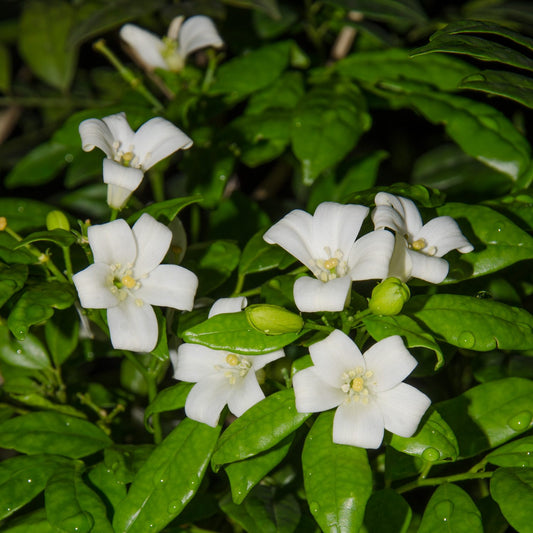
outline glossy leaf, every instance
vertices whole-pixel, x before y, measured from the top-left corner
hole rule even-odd
[[[304,83],[301,73],[292,71],[285,73],[278,79],[261,91],[256,93],[251,96],[246,109],[246,115],[252,115],[260,114],[270,109],[287,109],[292,110],[298,103],[304,94]]]
[[[4,232],[0,232],[0,260],[10,264],[16,264],[31,265],[36,263],[36,257],[27,250],[23,249],[14,249],[18,243],[16,239]]]
[[[392,447],[401,452],[411,455],[420,457],[425,461],[437,464],[456,460],[459,453],[458,443],[455,435],[449,426],[436,410],[433,410],[429,416],[424,418],[416,433],[411,438],[406,438],[393,434],[390,443]]]
[[[412,518],[412,512],[410,506],[400,494],[391,489],[383,489],[373,493],[367,503],[364,522],[368,533],[406,533]]]
[[[289,435],[272,448],[266,451],[244,460],[231,463],[224,468],[229,479],[231,487],[232,499],[235,504],[241,504],[252,489],[274,468],[284,459],[288,452],[294,438],[293,434]]]
[[[417,533],[483,533],[483,527],[481,518],[481,514],[468,494],[462,489],[455,485],[449,483],[445,483],[437,488],[427,505],[419,528]]]
[[[198,195],[192,196],[177,198],[151,204],[130,216],[127,220],[130,225],[135,223],[140,216],[145,213],[149,214],[161,223],[168,224],[173,220],[174,220],[181,210],[188,206],[201,201],[202,197]]]
[[[533,381],[521,378],[507,378],[489,382],[473,387],[458,397],[438,403],[434,407],[449,425],[456,436],[459,445],[460,457],[464,458],[476,455],[482,451],[501,445],[527,430],[533,425]]]
[[[363,522],[366,504],[372,492],[372,474],[365,449],[332,443],[333,412],[326,412],[319,415],[308,434],[303,448],[302,463],[305,490],[311,513],[323,531],[335,531],[339,533],[347,533],[358,531]]]
[[[74,76],[78,51],[76,46],[67,46],[67,40],[75,18],[75,8],[68,3],[58,0],[50,1],[34,0],[24,5],[24,10],[20,21],[19,36],[19,50],[24,60],[36,75],[54,87],[64,92],[68,89]]]
[[[76,237],[71,232],[60,229],[55,229],[50,231],[41,231],[32,233],[24,238],[17,246],[17,248],[23,247],[35,242],[51,242],[62,247],[67,247],[76,242]]]
[[[43,370],[51,367],[50,359],[46,349],[40,340],[32,334],[28,334],[24,340],[13,339],[6,326],[0,326],[0,359],[5,362],[15,367],[37,370]]]
[[[147,431],[154,432],[149,424],[149,420],[152,414],[177,410],[185,406],[186,399],[193,385],[194,384],[182,382],[159,391],[157,395],[154,399],[146,408],[144,414],[144,421]]]
[[[438,214],[450,216],[457,221],[474,247],[474,251],[451,260],[450,270],[448,280],[459,281],[498,271],[519,261],[533,258],[533,238],[502,214],[486,206],[455,203],[450,203],[442,206],[437,209]]]
[[[432,296],[418,296],[411,299],[404,308],[405,313],[426,325],[436,336],[457,347],[478,351],[488,351],[498,348],[504,350],[528,350],[533,344],[533,316],[524,309],[514,307],[488,299],[480,299],[468,296],[448,294],[436,294]]]
[[[239,273],[242,275],[267,271],[276,268],[285,268],[291,264],[295,259],[279,246],[273,246],[267,243],[263,238],[264,230],[259,230],[248,242],[242,252],[239,265]]]
[[[421,185],[412,185],[405,183],[397,182],[388,187],[378,186],[364,191],[356,192],[349,196],[345,199],[346,203],[356,203],[369,206],[374,205],[374,198],[377,193],[381,191],[385,191],[391,194],[407,197],[415,201],[417,205],[425,207],[435,207],[443,204],[445,196],[441,191]]]
[[[136,444],[132,445],[114,445],[104,450],[104,466],[113,473],[117,481],[124,484],[128,484],[132,482],[139,470],[146,462],[155,448],[155,445],[147,444]]]
[[[0,447],[6,448],[29,454],[48,453],[62,455],[73,458],[80,458],[96,452],[111,444],[109,437],[94,424],[81,419],[53,412],[36,412],[19,416],[8,420],[0,424]]]
[[[78,315],[71,310],[66,310],[62,311],[56,311],[53,317],[45,323],[45,333],[46,343],[56,366],[61,366],[66,359],[72,354],[79,342],[80,319]]]
[[[51,525],[61,531],[73,531],[81,533],[87,533],[94,531],[105,533],[114,533],[111,525],[107,518],[105,505],[95,492],[86,485],[82,479],[81,474],[83,463],[57,469],[48,481],[45,491],[45,505],[47,517]]]
[[[17,292],[23,287],[28,275],[28,269],[26,265],[8,265],[1,263],[0,266],[0,307],[14,294]]]
[[[366,103],[362,95],[355,85],[343,82],[334,84],[317,86],[310,91],[300,102],[294,113],[291,134],[293,151],[302,164],[303,178],[305,184],[310,185],[322,171],[340,162],[356,145],[361,135],[370,127],[371,119],[366,110]]]
[[[140,469],[130,487],[127,497],[118,505],[113,522],[114,530],[126,533],[144,533],[149,530],[156,532],[161,530],[179,514],[196,493],[203,478],[221,427],[213,428],[186,418],[161,442]]]
[[[240,354],[257,355],[272,352],[282,348],[298,339],[305,331],[301,331],[276,335],[268,335],[253,328],[248,321],[245,311],[238,313],[228,313],[216,315],[184,332],[183,337],[184,342],[196,343],[216,349],[227,350]]]
[[[75,292],[72,285],[56,281],[50,281],[45,283],[39,283],[29,286],[10,312],[7,322],[9,328],[18,340],[23,340],[26,336],[30,327],[49,318],[53,315],[55,309],[65,309],[71,306],[75,299]]]
[[[46,222],[46,216],[54,207],[39,201],[30,199],[5,197],[0,199],[0,211],[7,220],[8,226],[16,232],[30,231],[45,226]]]
[[[529,436],[511,442],[495,450],[487,455],[486,458],[487,462],[502,467],[518,467],[525,468],[533,466],[533,437]]]
[[[511,526],[517,531],[526,532],[530,530],[533,518],[533,469],[529,468],[499,468],[494,474],[491,479],[490,488],[491,495],[498,504],[504,516]]]
[[[44,508],[29,512],[19,517],[5,525],[3,525],[4,533],[27,533],[30,531],[33,533],[56,533],[57,531],[50,524],[47,519],[45,510]]]
[[[249,458],[270,449],[296,430],[311,414],[297,413],[294,402],[294,391],[290,389],[285,389],[269,396],[249,409],[229,426],[224,432],[218,442],[212,460],[212,466],[216,471],[221,465]]]
[[[114,511],[119,503],[121,501],[126,497],[127,493],[126,484],[119,480],[112,469],[108,468],[102,461],[92,467],[87,474],[88,479],[90,482],[91,486],[95,487],[98,492],[103,495]]]
[[[56,403],[41,395],[43,393],[23,392],[19,393],[15,391],[10,392],[10,397],[15,401],[30,407],[53,411],[78,418],[86,419],[87,417],[83,412],[68,404]]]
[[[403,337],[408,348],[421,347],[427,348],[435,352],[437,360],[435,364],[435,371],[444,365],[445,360],[442,351],[432,335],[423,328],[413,319],[406,315],[387,316],[369,315],[363,318],[363,320],[368,332],[374,340],[379,341],[387,337],[394,335],[399,335]]]

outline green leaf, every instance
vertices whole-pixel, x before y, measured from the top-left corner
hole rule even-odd
[[[45,333],[46,343],[54,361],[55,366],[61,366],[64,362],[73,352],[78,345],[79,339],[80,320],[78,314],[70,310],[56,311],[54,316],[45,323]]]
[[[503,467],[518,467],[525,468],[533,466],[533,436],[529,436],[511,442],[495,450],[487,455],[485,459],[492,464]]]
[[[517,531],[524,532],[530,531],[533,518],[533,469],[529,468],[499,468],[491,478],[490,487],[491,496],[499,505],[502,513],[511,526]]]
[[[32,334],[28,334],[24,340],[13,339],[5,326],[0,326],[0,359],[10,365],[15,367],[39,370],[47,369],[51,367],[50,358],[44,346],[40,340]]]
[[[68,3],[58,0],[50,1],[34,0],[26,4],[20,20],[19,37],[19,51],[27,64],[37,76],[54,87],[64,92],[69,88],[75,73],[78,50],[76,46],[67,46],[67,39],[75,18],[75,8]]]
[[[285,389],[269,396],[250,408],[227,428],[219,440],[212,459],[212,467],[216,472],[221,465],[249,458],[270,449],[296,430],[311,414],[297,413],[294,402],[294,391],[290,389]]]
[[[84,413],[69,405],[59,403],[55,403],[41,395],[43,393],[24,393],[26,392],[18,393],[14,391],[9,394],[14,400],[25,405],[40,409],[41,410],[49,410],[84,419],[88,418]]]
[[[0,511],[0,520],[5,518],[35,498],[45,487],[48,480],[55,470],[69,464],[70,461],[59,456],[47,455],[36,455],[30,456],[24,455],[5,459],[0,465],[0,500],[2,504]]]
[[[149,530],[160,531],[178,515],[195,494],[199,487],[209,463],[210,457],[220,431],[220,427],[212,428],[204,424],[185,419],[160,443],[139,471],[134,479],[127,496],[118,506],[113,521],[114,530],[126,533],[144,533]]]
[[[81,475],[82,463],[58,469],[48,482],[45,491],[45,507],[49,523],[60,531],[73,531],[81,533],[87,533],[94,531],[105,533],[114,533],[111,525],[107,518],[105,505],[100,499],[83,481]]]
[[[7,220],[8,225],[13,231],[20,232],[30,231],[46,225],[46,215],[55,208],[39,201],[30,199],[5,197],[7,198],[0,198],[0,211]]]
[[[161,223],[168,224],[179,214],[181,210],[190,205],[202,201],[202,197],[198,195],[191,196],[172,199],[152,204],[144,208],[127,218],[127,222],[131,225],[136,222],[141,215],[145,213],[149,214]]]
[[[91,423],[81,419],[53,412],[36,412],[19,416],[8,420],[0,424],[0,447],[11,449],[28,454],[47,453],[62,455],[73,458],[80,458],[94,453],[111,444],[109,437],[101,430]]]
[[[366,103],[361,93],[355,85],[345,81],[333,84],[318,86],[312,89],[300,102],[299,106],[294,111],[291,134],[293,151],[302,164],[304,183],[310,186],[322,171],[340,162],[356,145],[361,135],[370,128],[371,119],[366,110]]]
[[[411,522],[412,514],[410,506],[400,494],[391,489],[383,489],[373,493],[367,503],[364,522],[368,533],[406,533]]]
[[[435,408],[449,425],[456,436],[459,445],[460,457],[464,458],[473,456],[485,450],[501,445],[527,430],[533,425],[533,381],[521,378],[508,378],[500,380],[492,381],[473,387],[458,397],[436,404]]]
[[[433,410],[428,417],[424,417],[424,421],[417,431],[412,437],[408,438],[401,437],[393,434],[390,443],[392,447],[401,452],[420,457],[425,461],[436,464],[446,462],[454,461],[458,458],[459,450],[457,440],[455,435],[449,426],[436,410]]]
[[[125,484],[117,478],[113,470],[109,468],[102,462],[100,462],[92,467],[87,473],[87,477],[92,487],[96,489],[98,493],[104,496],[106,500],[110,505],[114,512],[119,502],[125,498],[127,494],[127,489]]]
[[[512,72],[489,70],[485,70],[468,76],[463,79],[458,88],[479,91],[513,100],[529,108],[533,108],[533,81],[531,77]]]
[[[424,329],[414,320],[407,315],[385,316],[370,315],[363,318],[363,322],[366,327],[368,332],[374,340],[379,341],[387,337],[394,335],[399,335],[404,338],[408,348],[421,347],[427,348],[435,352],[437,360],[435,364],[435,370],[439,369],[445,362],[443,353],[433,336]]]
[[[10,89],[11,83],[11,57],[8,50],[4,45],[0,45],[0,91],[6,92]]]
[[[382,186],[374,187],[370,189],[356,192],[345,199],[346,203],[357,203],[365,205],[373,205],[375,196],[378,192],[383,191],[396,195],[403,196],[412,199],[419,205],[425,207],[435,207],[443,204],[444,200],[444,194],[440,191],[436,189],[432,189],[423,185],[412,185],[405,183],[398,182],[386,187]]]
[[[155,445],[147,444],[136,444],[132,445],[114,445],[104,450],[104,466],[113,473],[117,481],[123,484],[128,484],[132,482],[139,470],[146,462],[155,448]]]
[[[290,50],[293,45],[292,41],[283,41],[265,45],[244,55],[230,60],[224,63],[217,69],[215,81],[209,91],[214,94],[227,94],[233,101],[241,99],[248,95],[266,87],[277,80],[289,64]]]
[[[417,533],[484,533],[480,512],[468,494],[462,489],[455,485],[449,483],[445,483],[437,488],[427,505],[419,528]]]
[[[362,12],[366,18],[389,23],[406,25],[419,24],[425,22],[427,18],[418,0],[331,0],[335,3],[345,8]]]
[[[178,384],[161,390],[150,404],[146,408],[144,414],[144,423],[147,430],[152,433],[154,432],[149,424],[149,419],[153,414],[177,410],[183,408],[185,405],[186,399],[193,385],[194,384],[182,382]]]
[[[437,209],[438,214],[450,216],[458,222],[461,228],[474,247],[474,251],[451,260],[450,271],[447,280],[460,281],[498,271],[519,261],[533,258],[533,238],[502,214],[486,206],[455,203],[450,203],[442,206]]]
[[[295,435],[291,434],[270,449],[247,459],[229,464],[224,468],[230,481],[233,502],[240,505],[252,489],[274,468],[286,457]]]
[[[47,519],[45,509],[37,509],[39,510],[29,512],[4,525],[3,528],[4,533],[27,533],[31,530],[31,533],[57,533],[57,531],[52,527]]]
[[[495,301],[467,296],[448,294],[436,294],[432,296],[418,296],[411,299],[404,308],[404,312],[424,324],[437,336],[456,347],[479,351],[488,351],[496,349],[509,350],[527,350],[533,346],[533,316],[524,309],[514,307]]]
[[[304,334],[307,330],[277,335],[268,335],[256,330],[250,325],[246,316],[246,312],[242,311],[238,313],[227,313],[216,315],[184,332],[183,341],[203,345],[215,349],[226,350],[240,354],[255,355],[266,354],[280,349],[294,341]]]
[[[37,324],[50,318],[53,314],[55,309],[66,309],[72,305],[76,297],[73,287],[69,284],[56,281],[51,281],[44,283],[38,283],[29,286],[10,312],[7,322],[8,327],[18,340],[23,340],[26,336],[31,325]]]
[[[477,68],[462,61],[442,54],[434,54],[430,56],[422,56],[410,57],[407,50],[395,48],[389,48],[385,50],[358,51],[339,61],[335,67],[341,74],[360,81],[374,85],[378,84],[384,80],[396,80],[405,79],[422,82],[437,87],[443,91],[455,91],[466,76],[477,72]]]
[[[359,530],[363,522],[366,504],[372,492],[372,474],[365,449],[346,445],[333,444],[332,439],[333,411],[320,414],[307,436],[302,453],[302,465],[306,495],[311,512],[323,531],[334,531],[340,533],[350,533]]]
[[[263,238],[264,230],[259,230],[248,242],[242,252],[239,265],[239,274],[244,275],[266,271],[277,268],[285,268],[295,260],[292,256],[279,246],[273,246],[267,243]]]
[[[304,95],[304,86],[302,74],[299,72],[290,71],[285,73],[278,79],[264,89],[252,95],[246,108],[246,115],[259,115],[270,109],[283,109],[292,110]]]
[[[6,265],[0,262],[0,307],[4,305],[9,298],[23,287],[28,275],[28,266],[19,264],[10,265]]]
[[[24,247],[31,243],[44,241],[54,243],[62,247],[68,247],[76,241],[76,237],[71,232],[61,229],[56,229],[49,231],[41,231],[32,233],[26,237],[18,244],[16,248]]]

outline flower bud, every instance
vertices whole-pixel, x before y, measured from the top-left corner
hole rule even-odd
[[[297,332],[301,330],[303,326],[303,320],[301,316],[291,312],[282,307],[268,304],[258,304],[247,307],[245,311],[248,322],[253,328],[263,333],[271,335],[277,335],[287,333]]]
[[[410,291],[407,285],[398,278],[392,277],[386,279],[377,285],[372,292],[372,295],[369,301],[369,308],[372,313],[379,315],[392,316],[400,313],[405,302],[407,302],[410,296]]]
[[[65,214],[61,211],[57,210],[53,210],[48,213],[46,219],[46,225],[48,230],[51,231],[55,229],[60,229],[68,231],[70,230],[70,225],[68,220]]]

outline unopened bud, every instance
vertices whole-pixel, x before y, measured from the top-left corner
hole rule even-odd
[[[68,231],[70,230],[70,225],[68,220],[65,214],[61,211],[57,210],[53,210],[48,213],[46,219],[46,225],[48,230],[51,231],[55,229],[60,229]]]
[[[245,311],[247,319],[251,326],[255,329],[263,333],[270,335],[278,335],[286,333],[299,332],[303,326],[303,320],[301,316],[291,312],[282,307],[268,304],[258,304],[247,307]]]
[[[369,308],[373,314],[392,316],[400,313],[405,302],[407,302],[410,296],[410,291],[407,285],[397,278],[392,277],[386,279],[377,285],[372,292],[372,295],[369,301]]]

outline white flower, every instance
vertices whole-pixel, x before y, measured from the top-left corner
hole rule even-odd
[[[333,443],[376,449],[382,444],[384,429],[403,437],[409,437],[414,434],[423,415],[431,403],[429,398],[415,388],[402,382],[418,363],[407,350],[400,336],[392,336],[379,341],[363,354],[349,337],[337,329],[325,339],[310,346],[310,354],[314,365],[296,373],[293,378],[296,407],[299,412],[304,413],[324,411],[336,407],[333,426]]]
[[[185,268],[175,265],[159,265],[169,247],[172,235],[169,229],[147,214],[143,214],[131,229],[122,218],[102,225],[91,226],[88,230],[88,239],[94,258],[94,263],[72,277],[77,290],[81,304],[84,308],[106,309],[111,341],[114,348],[150,353],[156,345],[158,337],[158,324],[152,305],[164,306],[184,310],[192,309],[198,282],[196,275]]]
[[[356,240],[359,231],[369,209],[359,205],[344,205],[332,202],[324,202],[317,207],[313,216],[301,210],[293,210],[268,230],[263,237],[267,243],[279,245],[310,269],[317,279],[306,277],[299,277],[294,284],[294,299],[299,310],[304,312],[325,311],[341,311],[344,307],[353,280],[377,279],[386,277],[394,243],[392,235],[386,231],[373,231]]]
[[[199,15],[192,17],[183,22],[184,17],[176,17],[170,24],[167,36],[161,39],[153,33],[132,24],[125,24],[120,31],[120,36],[130,47],[136,56],[144,66],[150,69],[158,68],[178,72],[183,69],[187,56],[194,52],[203,48],[210,47],[221,48],[224,44],[212,20],[208,17]]]
[[[448,216],[440,216],[431,220],[424,225],[420,214],[414,202],[408,199],[380,191],[375,198],[376,207],[372,214],[375,229],[390,228],[396,233],[395,246],[389,270],[387,277],[396,277],[405,282],[412,278],[417,278],[433,283],[440,283],[446,278],[449,268],[448,262],[441,257],[455,248],[462,253],[471,252],[474,248],[464,236],[455,220]]]
[[[99,119],[87,119],[80,123],[79,129],[83,151],[91,151],[96,147],[102,150],[107,156],[103,164],[103,177],[104,183],[108,184],[108,194],[107,201],[110,206],[116,209],[120,209],[124,206],[131,195],[139,186],[146,171],[163,159],[180,149],[189,149],[193,143],[187,135],[170,122],[160,117],[151,119],[134,132],[128,124],[125,113],[122,112]]]
[[[185,406],[185,412],[188,417],[213,427],[217,425],[222,410],[227,403],[231,413],[238,417],[265,397],[255,374],[267,364],[284,356],[284,350],[279,350],[262,355],[249,356],[236,354],[228,351],[212,349],[201,345],[186,343],[179,346],[177,352],[171,353],[175,379],[196,383],[188,395]],[[219,300],[215,303],[209,316],[221,313],[237,312],[246,306],[246,299],[238,297]]]

